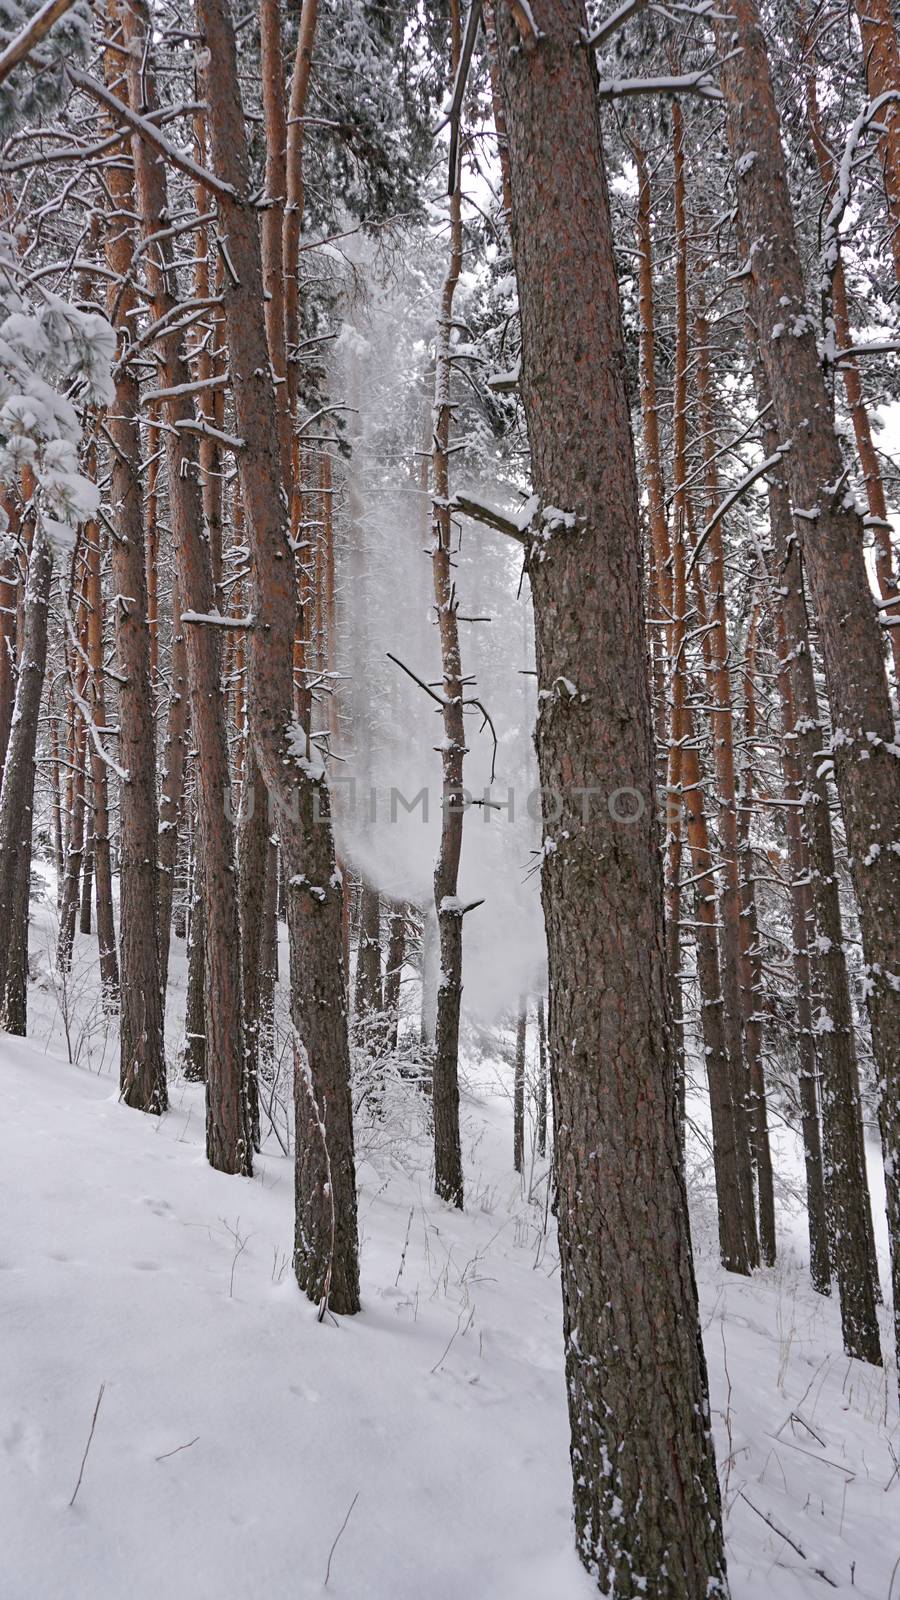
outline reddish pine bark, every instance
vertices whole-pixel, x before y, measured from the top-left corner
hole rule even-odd
[[[886,102],[877,119],[884,129],[880,140],[882,167],[887,205],[891,247],[897,279],[900,283],[900,101],[895,97],[900,84],[900,50],[891,0],[855,0],[865,59],[866,76],[870,98],[874,100],[886,93],[894,92],[895,98]]]
[[[114,400],[107,413],[106,426],[112,445],[109,458],[111,519],[117,535],[111,541],[112,583],[116,594],[115,623],[118,669],[123,679],[119,686],[119,759],[129,778],[120,788],[120,862],[121,1086],[125,1102],[157,1115],[167,1108],[167,1099],[157,925],[158,845],[155,732],[146,595],[145,546],[140,472],[141,450],[138,382],[132,367],[126,362],[116,367]],[[134,216],[134,191],[127,139],[106,172],[114,213],[107,223],[106,260],[116,279],[109,289],[108,306],[120,333],[120,354],[126,354],[137,300],[131,281],[134,240],[125,218]],[[120,88],[121,54],[110,48],[104,53],[104,70],[109,87]],[[109,0],[108,21],[113,33],[120,26],[116,0]]]
[[[601,1587],[624,1597],[657,1592],[676,1600],[726,1593],[720,1513],[676,1122],[675,1075],[655,808],[655,767],[644,641],[640,514],[625,381],[625,363],[594,71],[579,38],[587,19],[577,0],[542,0],[531,7],[540,38],[521,32],[505,5],[498,15],[499,63],[510,153],[513,249],[522,325],[522,397],[529,430],[534,490],[542,507],[562,510],[536,516],[525,545],[535,609],[539,706],[536,738],[541,781],[554,803],[544,823],[542,891],[548,942],[551,1052],[559,1171],[559,1217],[576,1531],[580,1556]],[[631,824],[613,822],[607,802],[624,791]]]
[[[900,803],[900,764],[896,759],[894,720],[884,672],[883,643],[864,564],[862,517],[845,487],[845,470],[824,376],[818,359],[814,322],[806,306],[803,274],[794,227],[777,111],[756,0],[730,0],[731,20],[713,22],[721,55],[727,57],[721,69],[742,236],[751,242],[749,296],[782,443],[790,445],[783,465],[817,616],[832,721],[834,773],[844,821],[853,883],[860,915],[885,1165],[888,1223],[891,1245],[896,1341],[900,1347],[900,1065],[900,927],[895,911],[900,899],[900,854],[895,849]]]
[[[288,396],[291,415],[296,411],[298,395],[298,367],[292,359],[299,337],[300,295],[299,274],[299,247],[304,205],[303,149],[305,128],[303,119],[306,107],[312,63],[312,53],[318,14],[318,0],[301,0],[297,42],[288,107],[285,160],[286,194],[283,229],[284,319],[284,342],[288,368]]]
[[[238,466],[251,563],[254,626],[249,635],[248,702],[251,735],[266,787],[276,800],[286,872],[295,1068],[296,1162],[295,1273],[310,1298],[337,1311],[354,1312],[359,1304],[355,1177],[340,877],[336,874],[328,786],[308,733],[292,721],[292,651],[296,605],[293,562],[279,460],[277,414],[264,321],[261,254],[256,209],[246,200],[250,190],[247,140],[239,87],[233,25],[227,0],[197,0],[197,20],[210,54],[209,78],[218,88],[209,105],[208,130],[213,168],[236,196],[219,195],[219,217],[233,269],[224,282],[223,303],[238,432],[243,441]]]
[[[817,1016],[811,1019],[821,1093],[825,1197],[831,1223],[831,1253],[840,1296],[843,1338],[847,1353],[880,1365],[880,1340],[876,1309],[877,1268],[873,1266],[874,1249],[865,1166],[853,1013],[844,947],[844,934],[830,817],[829,792],[822,769],[821,750],[826,727],[820,713],[809,634],[801,557],[793,531],[789,496],[781,477],[773,475],[768,488],[774,583],[777,589],[776,628],[787,779],[793,783],[799,774],[803,799],[801,841],[808,868],[795,918],[806,908],[808,892],[811,917],[810,954]],[[762,425],[766,455],[774,453],[776,428],[770,413]],[[763,380],[758,380],[757,394],[761,410],[769,396]],[[801,857],[795,845],[793,854],[799,867]]]
[[[184,624],[193,737],[197,747],[195,784],[204,912],[206,1081],[206,1140],[209,1163],[220,1171],[250,1175],[252,1158],[247,1117],[241,983],[241,965],[234,839],[230,813],[225,803],[230,781],[224,700],[221,685],[220,636],[214,625]],[[162,399],[168,484],[180,597],[184,607],[203,617],[217,609],[211,556],[215,536],[204,511],[197,471],[198,451],[190,426],[196,426],[192,397],[184,392]],[[158,230],[158,219],[168,214],[165,167],[144,139],[132,136],[136,200],[146,241]],[[144,114],[155,109],[153,80],[143,61],[149,20],[141,0],[131,0],[123,9],[123,32],[128,48],[128,85],[132,109]],[[145,272],[156,318],[166,317],[176,305],[169,278],[166,242],[158,240],[144,251]],[[156,341],[165,388],[179,390],[191,380],[178,333]],[[209,479],[216,462],[209,462],[205,477]]]
[[[672,539],[673,672],[670,789],[680,794],[684,809],[685,831],[695,879],[697,974],[701,1005],[701,1024],[710,1095],[720,1243],[723,1263],[731,1270],[746,1273],[757,1264],[758,1258],[740,1032],[739,1000],[735,988],[736,978],[725,979],[726,947],[719,955],[717,901],[704,789],[692,708],[688,698],[686,644],[688,615],[686,542],[692,508],[687,492],[688,462],[687,450],[689,331],[683,120],[679,105],[674,108],[674,187],[676,250],[676,335],[673,418],[674,525]],[[705,596],[696,573],[695,591],[701,624],[705,623]],[[670,892],[679,911],[680,898],[671,879]]]
[[[722,869],[719,891],[721,968],[730,1057],[733,1064],[733,1098],[740,1102],[739,1129],[752,1146],[756,1170],[759,1211],[759,1245],[765,1265],[774,1265],[776,1247],[771,1165],[759,1031],[752,989],[749,929],[755,922],[755,900],[751,883],[741,883],[731,650],[726,606],[723,519],[717,520],[708,540],[709,561],[704,570],[710,628],[703,638],[709,653],[708,678],[711,708],[710,717],[718,806],[717,830]],[[716,452],[716,399],[710,359],[710,327],[702,305],[695,322],[697,369],[698,420],[703,468],[705,519],[713,519],[720,497]],[[752,1185],[745,1192],[745,1204],[753,1205]]]
[[[848,356],[842,359],[840,369],[864,482],[875,551],[876,573],[882,600],[897,595],[898,590],[884,485],[863,390],[862,378],[857,358]],[[835,177],[835,161],[823,134],[817,91],[814,61],[809,56],[809,42],[804,28],[803,39],[807,52],[805,67],[807,116],[822,183],[827,193],[831,191]],[[835,242],[836,259],[831,276],[831,309],[837,348],[847,350],[853,345],[846,283],[839,238]],[[887,629],[896,685],[900,688],[900,628]],[[898,112],[894,134],[900,142],[900,116]],[[900,617],[899,605],[884,614]],[[898,59],[897,70],[900,90],[900,63]]]

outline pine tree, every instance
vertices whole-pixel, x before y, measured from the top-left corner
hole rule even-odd
[[[503,7],[498,16],[499,62],[510,159],[513,252],[522,318],[522,388],[537,505],[524,548],[534,598],[540,707],[536,738],[542,784],[563,812],[544,826],[542,885],[549,959],[550,1037],[559,1173],[559,1216],[576,1530],[579,1554],[600,1585],[624,1596],[652,1592],[689,1596],[726,1592],[720,1516],[675,1116],[675,1079],[657,836],[653,818],[654,758],[645,659],[638,496],[623,370],[622,335],[594,74],[579,39],[586,14],[573,0],[547,0],[532,9]],[[615,824],[606,808],[611,796],[625,794],[634,823]],[[592,803],[584,812],[577,794],[587,791]]]

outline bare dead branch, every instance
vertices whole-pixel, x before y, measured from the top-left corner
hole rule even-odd
[[[74,1505],[83,1477],[86,1462],[92,1441],[102,1398],[105,1390],[105,1382],[100,1385],[88,1437],[81,1463],[76,1484],[69,1504],[70,1508]]]
[[[357,1491],[352,1500],[344,1519],[332,1545],[329,1554],[323,1588],[327,1586],[329,1581],[332,1559],[338,1542],[348,1523],[353,1510],[361,1492]]]
[[[514,520],[470,495],[456,493],[451,502],[451,510],[457,512],[509,536],[524,544],[527,536]]]

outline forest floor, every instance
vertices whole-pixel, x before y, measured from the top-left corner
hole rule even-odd
[[[0,1292],[4,1357],[0,1367],[0,1600],[230,1600],[264,1594],[302,1600],[325,1591],[356,1600],[587,1600],[596,1593],[572,1553],[558,1258],[536,1166],[523,1185],[511,1170],[511,1118],[504,1062],[470,1064],[463,1101],[468,1210],[459,1215],[431,1195],[427,1130],[415,1113],[361,1137],[362,1314],[321,1324],[292,1279],[292,1164],[270,1138],[252,1181],[218,1175],[205,1164],[202,1088],[175,1082],[169,1114],[153,1121],[117,1103],[114,1049],[75,1048],[76,1063],[66,1061],[57,997],[41,981],[32,992],[36,1024],[30,1042],[0,1036],[0,1126],[3,1130]],[[785,1214],[780,1265],[747,1281],[723,1273],[716,1262],[707,1196],[698,1194],[693,1224],[734,1600],[785,1600],[834,1592],[861,1600],[900,1600],[900,1438],[894,1376],[842,1356],[837,1306],[809,1290],[796,1218]],[[101,1387],[102,1397],[74,1505],[72,1501]]]

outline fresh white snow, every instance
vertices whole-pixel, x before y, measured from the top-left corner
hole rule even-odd
[[[91,941],[79,940],[73,982],[73,1065],[64,1060],[58,999],[42,977],[31,989],[33,1039],[0,1038],[0,1123],[3,1139],[0,1275],[4,1358],[0,1366],[0,1501],[2,1512],[1,1600],[242,1600],[249,1595],[320,1596],[332,1545],[353,1503],[332,1558],[328,1594],[355,1600],[581,1600],[597,1595],[573,1552],[558,1264],[551,1217],[546,1237],[540,1162],[525,1177],[537,1193],[531,1204],[513,1171],[509,1063],[470,1052],[462,1104],[468,1211],[462,1216],[433,1198],[425,1121],[414,1113],[395,1132],[362,1127],[359,1171],[363,1313],[322,1326],[292,1278],[292,1166],[271,1139],[251,1181],[216,1174],[204,1160],[202,1090],[175,1082],[170,1113],[158,1122],[118,1104],[113,1029],[105,1047],[91,996]],[[900,1549],[900,1444],[893,1368],[881,1372],[842,1356],[837,1306],[812,1294],[802,1261],[802,1218],[783,1211],[780,1266],[744,1282],[718,1268],[708,1192],[694,1180],[694,1233],[734,1600],[791,1600],[833,1592],[860,1600],[887,1600]],[[173,1029],[184,986],[183,945],[175,943]],[[105,1386],[75,1506],[70,1506],[101,1385]]]

